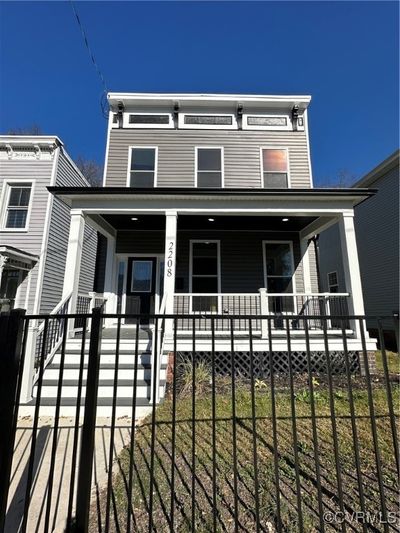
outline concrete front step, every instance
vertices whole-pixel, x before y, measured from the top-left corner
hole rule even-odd
[[[58,391],[58,383],[50,379],[51,385],[42,385],[41,398],[44,399],[51,399],[56,400]],[[116,394],[117,398],[128,398],[132,399],[133,393],[133,387],[131,383],[129,386],[119,384],[118,382]],[[150,382],[142,381],[138,385],[136,391],[136,398],[148,398],[150,395]],[[78,385],[63,385],[61,392],[61,397],[77,397],[78,393]],[[111,396],[113,396],[114,392],[113,384],[109,385],[99,385],[98,390],[98,399],[105,398]],[[84,399],[86,392],[86,386],[82,386],[82,396]],[[33,397],[36,397],[37,393],[37,389],[34,389]],[[164,383],[160,383],[160,393],[163,388]]]
[[[63,381],[71,379],[79,379],[80,368],[79,365],[64,365]],[[118,380],[124,379],[133,380],[135,373],[134,365],[125,365],[125,367],[118,366]],[[137,378],[139,380],[150,380],[152,374],[151,365],[138,365],[136,372]],[[113,380],[115,375],[115,370],[114,365],[107,365],[107,367],[100,366],[99,379],[102,380]],[[47,367],[44,378],[58,380],[60,373],[60,365]],[[166,372],[166,365],[163,365],[160,370],[160,378],[165,380]],[[83,369],[83,378],[86,378],[87,374],[87,367]]]

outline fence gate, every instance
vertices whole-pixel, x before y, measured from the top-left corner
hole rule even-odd
[[[137,327],[124,328],[124,315],[103,315],[100,307],[90,314],[27,316],[19,310],[0,316],[0,422],[0,532],[69,531],[73,532],[258,531],[397,531],[399,527],[398,477],[399,472],[398,421],[400,400],[398,354],[386,351],[381,318],[375,322],[381,348],[371,353],[365,331],[365,317],[335,317],[336,334],[328,332],[333,317],[319,316],[320,330],[312,317],[300,316],[159,315],[151,316],[152,328],[144,327],[140,315],[129,316]],[[18,407],[24,369],[30,368],[24,352],[32,342],[32,328],[42,323],[34,347],[32,402]],[[361,331],[358,345],[348,332],[349,320]],[[103,328],[104,317],[115,318],[116,326],[112,332]],[[67,320],[81,327],[71,340]],[[256,328],[265,320],[266,339]],[[218,328],[223,319],[228,325],[222,333]],[[119,417],[121,407],[130,416]],[[234,328],[240,322],[240,335]]]

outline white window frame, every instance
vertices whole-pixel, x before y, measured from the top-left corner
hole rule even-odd
[[[293,240],[263,240],[262,243],[263,260],[264,278],[265,287],[267,291],[267,295],[272,295],[276,293],[268,293],[268,276],[267,269],[266,248],[266,244],[289,244],[291,256],[292,276],[292,281],[293,293],[296,294],[296,283],[295,276],[296,272],[295,267],[293,245]],[[288,277],[286,276],[271,276],[274,277]]]
[[[192,294],[193,292],[193,285],[192,281],[193,273],[193,243],[217,243],[217,281],[218,291],[217,295],[221,293],[221,251],[220,240],[210,239],[194,239],[190,240],[189,253],[189,293]],[[192,305],[192,297],[190,300],[190,308],[189,312],[192,313],[193,312]],[[220,305],[220,298],[217,298],[218,313],[220,311],[219,307]],[[215,278],[215,275],[205,275],[201,277]]]
[[[337,292],[339,292],[339,283],[338,272],[336,271],[332,271],[327,273],[328,289],[329,293],[331,293],[331,287],[335,287],[337,288]],[[329,276],[332,274],[336,274],[336,279],[337,283],[335,284],[331,284],[330,281]]]
[[[158,112],[143,112],[127,111],[123,113],[123,128],[132,129],[169,129],[174,128],[174,123],[172,113],[162,111]],[[169,117],[168,124],[133,124],[129,122],[130,115],[152,115],[156,116],[161,115],[165,115]],[[118,127],[118,124],[113,124],[117,127]]]
[[[265,146],[260,146],[260,170],[261,188],[264,189],[264,173],[263,154],[263,150],[283,150],[286,152],[287,166],[287,189],[291,188],[291,176],[289,150],[288,146],[274,146],[269,145]],[[280,173],[284,174],[284,172],[277,171],[276,173]]]
[[[224,147],[222,146],[195,146],[195,174],[194,181],[196,189],[198,186],[198,150],[201,149],[216,149],[220,150],[221,154],[221,189],[225,187],[224,178],[224,172],[225,168],[224,161]],[[211,188],[219,189],[219,187],[213,187]]]
[[[29,227],[32,209],[35,185],[35,180],[29,179],[21,179],[14,178],[10,179],[3,180],[2,196],[0,201],[1,209],[1,220],[0,227],[2,232],[18,233],[25,232],[29,231]],[[21,228],[7,228],[6,225],[7,216],[9,199],[10,199],[11,189],[14,185],[16,187],[19,185],[26,187],[30,185],[31,191],[29,202],[27,209],[27,215],[26,220],[25,227]]]
[[[237,120],[236,115],[232,113],[207,113],[189,112],[184,113],[179,113],[178,118],[178,129],[201,129],[214,130],[212,129],[229,130],[238,129]],[[185,116],[189,115],[200,116],[232,117],[232,125],[223,125],[189,124],[185,124]]]
[[[245,130],[264,130],[289,131],[293,129],[291,118],[289,115],[283,113],[275,114],[251,113],[243,114],[243,118],[242,127]],[[275,126],[253,125],[248,125],[247,122],[248,117],[273,118],[286,118],[287,122],[285,126]]]
[[[130,183],[131,175],[131,171],[132,151],[135,149],[151,149],[155,150],[155,158],[154,173],[154,177],[153,188],[157,187],[158,165],[158,146],[142,146],[137,145],[133,146],[129,146],[128,149],[129,150],[128,155],[128,165],[127,180],[127,184],[126,184],[128,188],[137,188],[131,187]]]

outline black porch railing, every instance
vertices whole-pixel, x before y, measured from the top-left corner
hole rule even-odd
[[[322,341],[316,346],[309,334],[311,317],[301,315],[290,317],[239,315],[202,317],[211,333],[206,348],[197,328],[198,317],[183,315],[191,325],[191,349],[181,350],[178,323],[182,315],[154,315],[151,368],[142,363],[140,316],[130,315],[137,327],[122,330],[123,315],[102,315],[99,309],[91,315],[83,315],[83,332],[71,353],[65,335],[57,356],[53,413],[44,426],[39,422],[42,410],[50,405],[45,391],[49,381],[44,354],[40,361],[29,432],[23,419],[17,424],[18,402],[24,355],[24,340],[31,320],[44,319],[43,344],[54,320],[63,321],[63,331],[67,332],[67,320],[74,320],[77,315],[26,317],[14,312],[12,318],[0,316],[0,332],[7,341],[0,363],[0,378],[10,384],[1,394],[2,429],[10,428],[13,437],[0,442],[1,512],[0,530],[13,531],[17,514],[18,531],[50,531],[63,522],[67,531],[305,531],[397,531],[399,526],[398,480],[399,458],[397,427],[400,395],[398,355],[386,352],[380,319],[375,320],[381,348],[376,353],[365,332],[365,317],[347,317],[358,325],[360,336],[357,342],[346,335],[346,318],[336,317],[341,335],[332,341],[326,324],[334,317],[321,315]],[[217,320],[229,320],[228,348],[221,352],[215,335]],[[107,341],[107,353],[102,354],[102,323],[105,316],[117,319],[113,337]],[[75,410],[68,428],[62,415],[67,387],[76,386],[75,400],[66,406]],[[284,320],[285,349],[277,349],[273,343],[273,321]],[[92,490],[92,464],[100,484],[99,457],[106,458],[107,473],[103,484]],[[148,378],[138,374],[148,370],[155,385],[164,387],[157,406],[157,388],[152,386],[145,396],[138,394]],[[267,320],[268,338],[262,341],[253,335],[253,321]],[[109,420],[97,427],[96,413],[109,399]],[[299,347],[290,322],[298,319],[304,332],[304,343]],[[234,338],[237,320],[247,321],[247,340]],[[122,407],[129,415],[125,430],[117,414]],[[138,424],[134,422],[143,406],[147,406],[147,416]],[[73,365],[78,374],[72,385],[66,374]],[[123,447],[117,448],[117,436],[126,430]],[[128,395],[120,395],[121,386],[130,387]],[[166,333],[162,350],[160,329]],[[42,428],[46,428],[45,447],[42,441]],[[110,387],[110,396],[104,397],[104,387]],[[13,443],[16,458],[11,469]],[[157,376],[161,366],[165,376]]]

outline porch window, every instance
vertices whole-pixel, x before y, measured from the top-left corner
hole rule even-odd
[[[20,230],[28,229],[27,228],[29,207],[30,203],[32,184],[31,183],[27,184],[23,183],[19,184],[8,184],[8,193],[7,197],[5,218],[4,225],[5,229]]]
[[[261,150],[263,188],[288,188],[288,153],[286,149],[264,149]]]
[[[197,187],[203,187],[218,188],[222,187],[223,179],[223,171],[222,148],[197,148],[196,157],[197,164],[196,173],[196,181]]]
[[[265,257],[266,283],[267,293],[293,293],[293,285],[294,265],[292,247],[291,242],[265,242]],[[274,313],[285,312],[293,312],[294,308],[293,296],[278,296],[269,298],[269,310]]]
[[[218,304],[217,296],[213,295],[219,292],[220,285],[219,274],[219,241],[191,241],[191,292],[196,293],[204,293],[206,296],[195,296],[192,300],[192,311],[197,312],[217,312]]]
[[[329,292],[331,293],[335,293],[339,292],[338,289],[339,288],[337,272],[335,271],[328,273],[328,282]]]
[[[129,186],[136,188],[151,188],[155,186],[156,168],[156,155],[157,149],[154,147],[131,147],[130,167]]]

